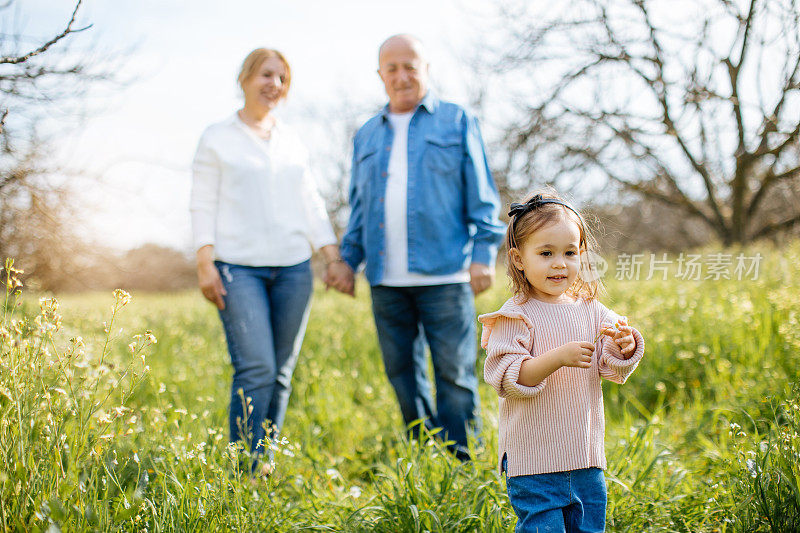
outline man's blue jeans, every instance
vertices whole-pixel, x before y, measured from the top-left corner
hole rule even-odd
[[[373,312],[387,376],[396,393],[405,424],[422,419],[429,428],[442,427],[445,439],[454,441],[456,455],[463,459],[468,458],[467,436],[479,433],[479,400],[475,370],[476,360],[476,331],[473,295],[469,283],[456,283],[443,285],[404,287],[372,286]],[[436,386],[436,410],[433,405],[425,347],[426,339],[431,352]]]
[[[507,477],[507,490],[510,502],[518,518],[515,533],[599,533],[605,531],[605,519],[607,500],[607,490],[603,470],[596,468],[586,468],[569,471]],[[503,470],[507,470],[504,457]]]
[[[307,324],[313,280],[309,260],[296,265],[285,267],[252,267],[216,262],[227,294],[224,298],[226,307],[219,312],[223,324],[234,373],[231,394],[229,425],[231,441],[242,440],[249,444],[250,450],[258,454],[263,453],[262,440],[267,434],[264,428],[265,421],[272,429],[269,434],[272,439],[282,426],[291,390],[291,380]]]

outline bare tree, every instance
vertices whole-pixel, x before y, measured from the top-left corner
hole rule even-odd
[[[62,31],[44,43],[26,51],[18,51],[21,34],[0,37],[0,94],[3,98],[0,108],[0,133],[4,138],[4,144],[8,144],[8,135],[4,127],[9,114],[9,104],[16,104],[28,101],[43,101],[53,98],[39,91],[42,82],[48,82],[54,78],[74,77],[88,74],[86,65],[80,62],[76,62],[66,65],[56,61],[40,62],[33,59],[48,51],[52,47],[72,34],[88,30],[92,25],[75,28],[75,21],[83,0],[78,0],[67,23]],[[13,0],[0,6],[0,12],[9,10],[13,4]]]
[[[502,142],[507,152],[500,178],[520,188],[545,181],[563,187],[610,182],[613,191],[626,191],[657,202],[702,221],[726,246],[772,235],[800,224],[800,205],[796,185],[800,178],[800,14],[796,0],[703,0],[659,2],[644,0],[578,0],[563,4],[516,2],[500,5],[503,43],[495,53],[495,72],[505,86],[518,88],[511,116]]]
[[[59,288],[80,266],[82,246],[74,230],[75,211],[67,185],[68,173],[58,168],[52,158],[54,143],[47,139],[66,134],[67,126],[61,121],[57,124],[47,119],[57,111],[59,117],[80,116],[89,91],[99,82],[114,79],[109,62],[119,57],[100,56],[98,50],[74,50],[69,47],[71,36],[92,26],[77,23],[82,0],[77,0],[68,19],[52,37],[35,42],[20,30],[0,36],[0,170],[0,257],[15,257],[28,278],[35,278],[42,289]],[[9,1],[0,6],[0,12],[8,12],[14,3]]]

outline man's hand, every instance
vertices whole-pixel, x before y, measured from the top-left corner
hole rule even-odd
[[[199,249],[197,253],[198,283],[204,297],[214,304],[218,309],[223,310],[225,307],[224,297],[227,293],[224,287],[218,270],[213,261],[213,245],[206,245]]]
[[[490,288],[494,280],[494,269],[493,269],[487,265],[478,263],[472,263],[469,268],[470,278],[470,283],[473,293],[476,295]]]
[[[354,296],[355,284],[355,276],[353,271],[347,263],[340,260],[328,263],[325,274],[323,278],[327,288],[332,287],[342,293]]]

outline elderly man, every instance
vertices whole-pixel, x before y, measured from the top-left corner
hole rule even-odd
[[[440,100],[428,89],[428,66],[421,43],[409,35],[396,35],[386,40],[379,49],[379,74],[390,102],[380,113],[365,123],[355,135],[350,192],[351,215],[341,248],[342,260],[328,265],[327,282],[343,292],[353,293],[353,273],[364,261],[366,276],[371,288],[374,317],[387,376],[395,390],[406,425],[422,419],[428,428],[442,427],[446,439],[454,441],[453,452],[462,460],[469,459],[468,436],[479,431],[479,400],[476,373],[476,331],[473,295],[490,288],[494,275],[493,265],[504,228],[498,219],[498,196],[486,160],[483,144],[476,120],[460,106]],[[430,348],[436,383],[436,409],[433,403],[425,353],[425,340]]]

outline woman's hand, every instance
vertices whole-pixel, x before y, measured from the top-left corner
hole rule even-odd
[[[213,245],[207,245],[200,248],[197,253],[198,280],[200,289],[205,298],[214,304],[218,309],[223,310],[225,307],[224,297],[227,293],[224,287],[218,270],[213,261]]]

